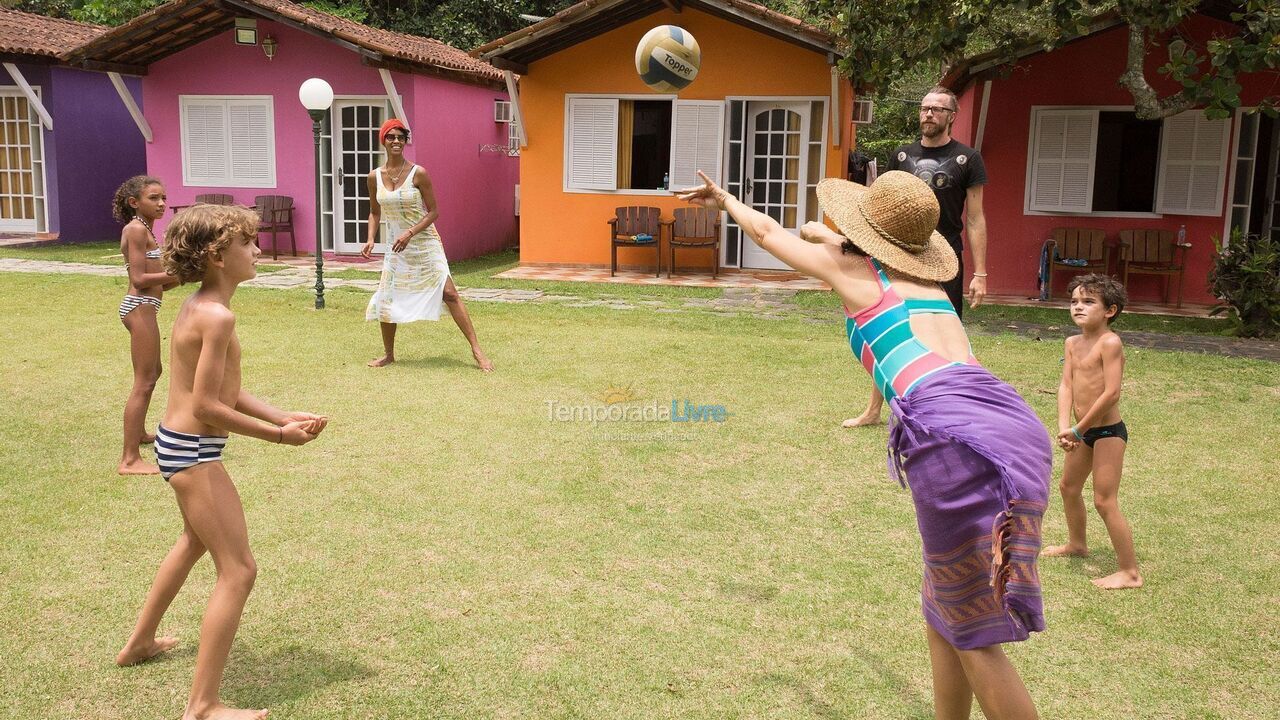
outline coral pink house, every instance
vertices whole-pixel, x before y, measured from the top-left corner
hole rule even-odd
[[[366,173],[382,161],[375,131],[387,117],[400,116],[412,129],[412,143],[405,153],[431,175],[440,209],[439,229],[449,256],[457,260],[494,251],[516,243],[515,199],[518,164],[508,153],[509,124],[495,121],[495,103],[508,99],[499,71],[435,40],[371,28],[283,0],[174,0],[106,34],[74,52],[70,59],[86,68],[142,75],[142,114],[137,131],[147,135],[147,171],[165,180],[171,205],[191,204],[200,193],[231,194],[238,204],[253,205],[258,195],[283,195],[293,198],[298,252],[313,252],[318,234],[326,251],[357,254],[366,236],[368,207]],[[311,76],[325,79],[336,94],[321,141],[322,223],[316,229],[314,144],[311,118],[298,100],[299,85]],[[269,235],[261,236],[264,251],[271,249]],[[290,248],[287,237],[277,237],[286,253]]]
[[[1090,34],[1052,51],[1030,53],[1010,68],[989,57],[974,58],[950,72],[944,82],[959,93],[961,107],[954,133],[958,139],[981,148],[990,180],[983,197],[990,241],[989,286],[992,293],[1036,296],[1040,247],[1057,226],[1102,228],[1113,243],[1122,229],[1146,228],[1176,231],[1184,227],[1187,242],[1184,302],[1196,304],[1214,303],[1207,281],[1215,250],[1214,238],[1228,237],[1233,226],[1247,233],[1280,232],[1280,216],[1275,212],[1280,122],[1242,111],[1227,119],[1213,120],[1197,109],[1162,121],[1137,121],[1132,96],[1116,83],[1126,66],[1128,27],[1116,18],[1103,18]],[[1198,13],[1174,31],[1199,47],[1213,36],[1238,35],[1238,28],[1223,20]],[[1169,57],[1163,45],[1147,50],[1147,76],[1163,98],[1178,89],[1155,71]],[[1273,91],[1273,76],[1241,76],[1243,106],[1248,108]],[[1136,300],[1160,300],[1164,288],[1162,277],[1130,277],[1130,296]],[[1054,297],[1065,291],[1067,276],[1058,276]]]

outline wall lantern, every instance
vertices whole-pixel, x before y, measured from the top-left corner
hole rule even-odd
[[[263,39],[261,45],[264,53],[269,60],[273,59],[277,51],[278,42],[271,35],[266,35]]]

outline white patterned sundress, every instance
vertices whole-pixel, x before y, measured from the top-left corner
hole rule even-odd
[[[379,287],[366,308],[366,320],[390,323],[408,323],[421,320],[438,320],[441,313],[443,291],[450,272],[439,234],[433,224],[412,237],[403,251],[397,253],[386,247]],[[381,167],[376,170],[377,200],[381,208],[381,216],[389,225],[388,243],[392,243],[406,229],[421,221],[425,214],[421,192],[412,183],[418,168],[415,164],[395,190],[386,190]]]

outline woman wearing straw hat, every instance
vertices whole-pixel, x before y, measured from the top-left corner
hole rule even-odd
[[[1000,646],[1045,629],[1036,563],[1040,547],[1040,524],[1047,502],[1052,459],[1049,438],[1040,420],[1015,390],[982,367],[973,356],[963,327],[939,283],[956,275],[959,261],[943,236],[935,231],[940,207],[928,186],[907,172],[890,171],[868,188],[840,179],[826,179],[817,186],[818,202],[844,236],[817,222],[804,225],[799,239],[770,218],[737,200],[700,173],[705,185],[677,192],[677,197],[706,207],[726,210],[754,242],[793,268],[827,282],[844,302],[850,346],[890,405],[890,475],[910,486],[924,547],[922,599],[934,679],[936,718],[967,718],[975,694],[987,718],[1034,718],[1037,714],[1026,688]]]

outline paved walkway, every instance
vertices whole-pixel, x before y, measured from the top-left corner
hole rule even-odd
[[[727,316],[749,315],[758,318],[781,319],[787,318],[814,323],[843,322],[844,314],[837,309],[801,307],[792,302],[797,290],[766,286],[730,287],[718,298],[636,299],[610,295],[579,296],[550,294],[539,290],[482,288],[459,288],[460,294],[468,301],[488,302],[561,304],[567,307],[601,307],[621,311],[644,309],[657,313],[702,312]],[[1126,345],[1163,350],[1190,352],[1257,359],[1280,363],[1280,342],[1231,338],[1218,336],[1181,335],[1127,331],[1123,333]],[[49,273],[125,277],[125,270],[120,266],[24,259],[0,258],[0,272]],[[986,334],[1013,333],[1037,339],[1058,341],[1075,332],[1074,326],[1042,325],[1016,321],[994,327],[982,322],[967,323],[968,331]],[[264,274],[243,284],[247,287],[278,289],[308,289],[315,285],[314,267],[290,264],[286,269]],[[325,278],[326,288],[353,287],[373,292],[379,282],[374,279]]]

